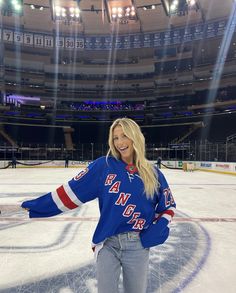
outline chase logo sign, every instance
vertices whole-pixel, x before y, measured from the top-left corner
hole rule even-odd
[[[200,167],[207,168],[212,168],[212,164],[210,163],[201,162]]]

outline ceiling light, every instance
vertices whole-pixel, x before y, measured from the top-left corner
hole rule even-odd
[[[14,6],[15,10],[20,11],[22,7],[21,6],[20,4],[15,4],[15,8]]]
[[[111,21],[116,22],[118,22],[124,24],[129,22],[129,20],[135,20],[136,16],[135,6],[134,8],[134,6],[114,7],[114,6],[110,8],[110,17]]]
[[[171,3],[170,10],[172,12],[174,12],[176,10],[177,6],[173,3],[172,5]]]
[[[80,11],[79,7],[65,7],[55,6],[54,9],[54,19],[57,21],[64,21],[65,23],[69,25],[72,22],[80,22]]]
[[[196,3],[196,1],[194,0],[189,0],[188,3],[189,5],[194,6]]]

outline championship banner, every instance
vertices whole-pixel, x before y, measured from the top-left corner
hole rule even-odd
[[[118,36],[117,38],[116,36],[115,47],[117,49],[122,49],[123,48],[122,45],[122,37]]]
[[[170,45],[171,43],[171,33],[172,32],[168,31],[166,33],[165,31],[163,38],[164,36],[164,45]]]
[[[196,40],[203,39],[204,35],[204,26],[202,25],[197,25],[195,26],[194,35],[194,39]]]
[[[123,41],[123,49],[129,49],[131,46],[131,41],[130,36],[124,36]]]
[[[221,21],[217,23],[215,23],[216,27],[216,36],[220,36],[224,34],[225,33],[226,23],[225,21]]]
[[[184,42],[188,42],[193,40],[193,35],[191,31],[191,28],[190,27],[186,27],[183,33],[183,40]]]
[[[90,37],[86,37],[85,40],[85,47],[86,49],[90,47],[91,45],[91,38]]]
[[[207,38],[214,37],[215,37],[216,33],[215,32],[215,24],[213,23],[211,23],[207,25],[206,36]]]
[[[104,45],[104,49],[108,49],[108,50],[112,48],[112,38],[110,37],[105,37],[104,40],[105,44]],[[127,47],[130,48],[130,47],[131,46]]]
[[[94,49],[97,50],[101,50],[103,47],[103,42],[101,37],[97,37],[95,38]]]
[[[153,40],[154,44],[154,47],[157,47],[161,45],[161,37],[160,33],[155,33],[154,36],[154,42]]]
[[[143,47],[141,36],[142,35],[134,35],[133,44],[133,48],[139,48]]]
[[[172,42],[173,44],[177,44],[181,42],[181,31],[179,30],[175,30],[173,33]]]
[[[150,34],[145,34],[144,37],[144,47],[148,48],[151,47],[151,38]]]

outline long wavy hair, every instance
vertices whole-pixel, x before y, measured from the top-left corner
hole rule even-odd
[[[145,139],[138,124],[131,119],[127,118],[117,118],[113,123],[110,128],[109,133],[108,143],[109,145],[109,149],[107,153],[107,157],[111,155],[117,159],[121,159],[121,155],[117,150],[114,145],[113,136],[113,132],[116,126],[121,126],[124,133],[128,138],[132,140],[133,144],[134,152],[134,163],[142,180],[144,184],[144,191],[147,198],[153,198],[155,192],[157,192],[159,184],[157,174],[152,163],[147,160],[146,156],[145,143]]]

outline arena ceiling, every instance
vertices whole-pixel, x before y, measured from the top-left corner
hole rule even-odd
[[[22,4],[22,12],[21,16],[17,17],[13,14],[6,13],[2,13],[1,18],[1,23],[5,26],[15,26],[16,24],[22,27],[26,30],[39,32],[52,32],[58,30],[63,33],[91,35],[105,35],[113,33],[126,34],[141,32],[146,32],[163,31],[171,28],[180,27],[201,22],[227,18],[230,14],[233,4],[236,0],[196,0],[196,4],[194,8],[179,14],[169,15],[169,9],[172,1],[187,2],[194,2],[194,0],[22,0],[24,1],[16,0]],[[80,18],[73,21],[55,20],[55,7],[63,7],[67,9],[80,7]],[[113,6],[118,7],[134,7],[135,13],[133,19],[118,21],[113,21],[112,10]],[[11,1],[0,1],[0,3],[6,3]]]
[[[21,85],[18,89],[18,93],[25,94],[30,93],[51,95],[55,90],[54,78],[47,79],[43,74],[53,75],[55,71],[55,64],[60,64],[58,68],[62,74],[69,77],[70,82],[63,78],[57,83],[62,97],[68,95],[71,99],[71,92],[77,97],[78,92],[88,94],[103,95],[106,90],[109,94],[114,90],[114,95],[124,93],[125,98],[131,91],[135,97],[144,93],[151,96],[158,96],[191,93],[197,88],[204,91],[209,85],[209,81],[214,70],[214,62],[219,54],[221,47],[223,32],[220,36],[197,40],[187,43],[186,47],[179,44],[180,53],[173,56],[156,57],[155,47],[142,47],[123,50],[114,50],[111,55],[110,50],[79,50],[73,55],[70,50],[58,50],[56,55],[54,50],[28,46],[21,46],[21,62],[16,62],[15,58],[19,55],[19,47],[5,41],[4,46],[4,61],[7,67],[1,71],[5,77],[5,89],[11,92],[14,87],[15,81],[21,78]],[[98,36],[114,34],[133,34],[159,32],[185,27],[201,23],[229,19],[231,12],[235,10],[236,0],[197,0],[194,8],[187,11],[181,11],[177,14],[169,15],[168,4],[171,1],[182,3],[195,0],[0,0],[0,28],[8,28],[13,31],[21,30],[27,33],[53,35],[61,34],[67,36]],[[178,69],[168,74],[153,75],[156,67],[160,69],[165,61],[176,61],[180,64],[179,59],[194,59],[204,59],[204,62],[209,64],[179,73]],[[230,86],[235,84],[235,70],[234,59],[236,55],[236,43],[234,34],[229,50],[233,60],[228,63],[224,72],[229,76],[222,86]],[[119,21],[112,21],[112,7],[134,7],[136,15],[131,19]],[[78,19],[67,20],[56,17],[57,7],[80,9],[80,15]],[[36,64],[35,69],[44,67],[44,73],[37,76],[23,71],[27,68],[29,63]],[[118,80],[116,76],[124,76],[133,73],[142,74],[151,72],[151,76],[143,79],[138,76],[135,80],[127,78]],[[13,3],[21,3],[22,11],[18,14],[3,10]],[[74,78],[75,73],[79,75],[92,76],[91,80],[81,80],[75,83]],[[16,65],[23,68],[20,76],[16,72],[9,70]],[[102,77],[110,75],[110,79]],[[103,75],[96,79],[96,75]],[[201,78],[201,84],[197,81]]]

